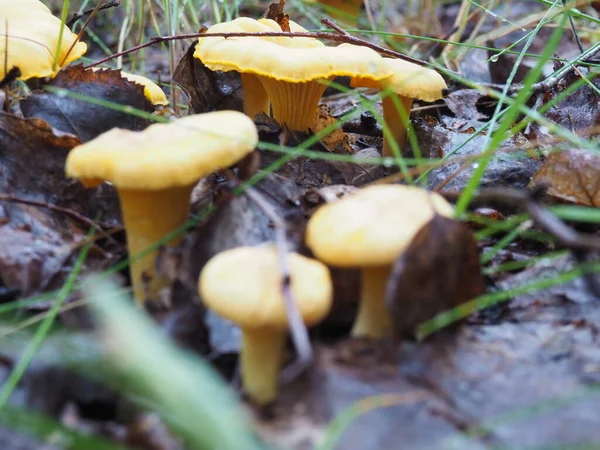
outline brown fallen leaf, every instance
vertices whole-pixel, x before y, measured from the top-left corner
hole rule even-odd
[[[547,194],[561,200],[576,203],[581,205],[599,207],[600,203],[600,157],[587,150],[577,149],[570,150],[553,153],[548,156],[543,164],[531,180],[530,187],[543,185],[548,187]]]
[[[327,134],[321,137],[320,142],[329,152],[345,152],[352,154],[353,150],[349,143],[348,136],[342,129],[341,127],[337,127]],[[315,122],[312,131],[317,135],[323,132],[323,130],[334,126],[338,121],[337,119],[330,115],[329,108],[320,104],[317,112]]]
[[[270,19],[276,21],[284,32],[291,32],[289,22],[289,15],[284,12],[285,6],[285,0],[279,0],[278,2],[274,2],[269,4],[267,10],[265,14],[265,19]]]
[[[34,91],[30,96],[20,102],[21,109],[25,118],[36,118],[44,120],[54,129],[75,135],[85,142],[115,127],[137,130],[143,129],[153,122],[129,113],[81,99],[48,91]],[[154,111],[154,106],[145,98],[143,86],[123,78],[120,70],[105,70],[99,71],[85,70],[81,64],[61,71],[48,85],[90,98],[130,107],[150,113]]]
[[[29,295],[51,285],[54,280],[58,285],[69,272],[69,268],[64,266],[86,237],[91,221],[100,221],[103,227],[118,226],[118,202],[112,186],[104,185],[88,191],[80,184],[66,178],[64,174],[64,163],[69,150],[81,142],[74,135],[57,134],[43,121],[35,119],[24,119],[0,112],[0,279],[5,286],[19,289],[23,295]],[[98,257],[98,252],[92,252],[88,261],[92,264],[105,262],[106,255]],[[62,208],[39,207],[44,204]],[[83,217],[86,221],[76,218]]]
[[[173,81],[185,91],[189,98],[190,107],[195,114],[221,110],[233,110],[242,111],[243,95],[240,74],[233,71],[229,72],[211,71],[198,59],[194,57],[195,43],[188,48],[178,64],[173,75]]]
[[[600,97],[594,89],[586,84],[581,87],[550,108],[546,114],[548,118],[562,127],[573,132],[583,132],[594,129],[600,122]],[[558,85],[544,96],[544,103],[549,102],[572,84],[581,81],[581,76],[578,71],[571,71]],[[596,90],[600,87],[600,79],[597,77],[590,79]],[[594,133],[597,134],[597,127]]]
[[[394,337],[399,338],[407,335],[412,336],[417,326],[438,314],[485,293],[485,282],[481,272],[478,250],[471,231],[466,225],[444,217],[437,214],[414,238],[411,244],[393,265],[387,285],[386,302],[392,314],[393,319]]]

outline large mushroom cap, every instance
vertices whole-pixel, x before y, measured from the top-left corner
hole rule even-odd
[[[392,69],[392,76],[383,80],[379,81],[370,80],[366,78],[360,79],[353,79],[351,85],[354,87],[368,87],[382,90],[390,87],[397,94],[409,98],[432,102],[443,97],[443,90],[448,88],[441,75],[436,71],[401,59],[383,58],[389,69]]]
[[[438,194],[417,187],[400,185],[377,185],[362,189],[340,200],[320,207],[311,218],[307,226],[306,242],[317,258],[337,267],[356,267],[379,266],[391,264],[410,243],[417,232],[433,218],[435,211],[442,216],[453,217],[453,208],[445,199]]]
[[[253,122],[244,114],[233,111],[221,111],[211,113],[187,116],[169,123],[158,123],[150,126],[142,131],[132,131],[121,129],[113,129],[84,144],[74,148],[69,154],[66,163],[67,176],[83,179],[89,185],[102,180],[110,181],[120,188],[139,189],[161,189],[171,186],[186,186],[212,172],[232,165],[254,149],[258,141],[257,131]]]
[[[59,19],[52,15],[49,9],[37,0],[0,0],[0,62],[0,80],[6,76],[6,72],[14,67],[18,67],[21,72],[20,78],[24,80],[36,77],[54,76],[60,68],[83,55],[87,48],[85,43],[77,41],[77,36],[61,23]],[[58,58],[58,68],[53,68],[61,27],[63,32]]]
[[[349,44],[342,44],[336,47],[328,47],[316,39],[292,37],[200,37],[193,56],[200,59],[210,70],[235,71],[243,73],[251,73],[289,82],[297,83],[338,76],[359,77],[374,80],[380,80],[390,76],[392,72],[378,53],[368,48]],[[229,22],[220,23],[209,28],[206,33],[272,32],[277,31],[281,32],[281,28],[273,21],[259,21],[247,18],[239,18]],[[301,31],[301,27],[290,21],[290,30]]]
[[[282,277],[276,248],[272,246],[242,247],[223,252],[212,258],[202,270],[199,281],[199,290],[206,306],[220,315],[234,322],[242,328],[264,328],[286,329],[288,324],[282,291]],[[332,284],[328,268],[320,262],[291,252],[288,256],[291,279],[291,289],[298,308],[306,324],[311,325],[323,319],[330,309],[332,300]]]

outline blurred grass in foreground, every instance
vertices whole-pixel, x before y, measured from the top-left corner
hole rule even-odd
[[[91,277],[84,283],[83,289],[100,323],[101,335],[107,349],[107,360],[118,374],[131,382],[127,385],[136,391],[126,393],[143,396],[143,403],[156,404],[158,414],[187,444],[186,448],[197,449],[240,450],[257,450],[262,448],[251,431],[248,418],[243,412],[242,407],[233,394],[209,365],[200,359],[183,351],[170,342],[142,311],[136,308],[133,304],[113,282],[105,278]]]

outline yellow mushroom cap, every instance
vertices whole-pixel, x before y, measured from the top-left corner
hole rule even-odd
[[[144,93],[146,98],[154,105],[160,105],[164,106],[168,105],[168,100],[163,90],[155,83],[149,79],[140,75],[132,74],[122,71],[121,75],[128,80],[133,82],[144,86]]]
[[[199,278],[199,290],[205,305],[216,313],[238,324],[241,328],[256,329],[260,328],[287,329],[288,324],[282,291],[282,276],[278,258],[277,250],[273,245],[259,247],[241,247],[225,251],[213,257],[204,267]],[[328,268],[321,262],[290,252],[288,260],[291,277],[291,290],[298,309],[307,325],[315,324],[324,318],[331,308],[333,287]]]
[[[0,62],[0,79],[6,76],[6,71],[18,66],[21,72],[21,79],[25,80],[36,77],[54,76],[60,68],[82,56],[87,50],[86,44],[82,42],[76,42],[77,36],[70,31],[66,26],[62,25],[60,20],[51,14],[50,10],[40,2],[31,0],[24,1],[0,0]],[[53,67],[61,26],[63,30],[57,69]]]
[[[316,39],[311,38],[285,37],[200,37],[193,56],[200,59],[210,70],[235,71],[265,76],[279,80],[297,83],[337,76],[363,77],[373,80],[380,80],[390,76],[392,72],[378,53],[368,48],[349,44],[342,44],[336,47],[328,47]],[[282,31],[274,21],[258,21],[247,18],[239,18],[232,21],[217,24],[209,28],[205,33],[267,32]],[[298,24],[290,25],[292,31],[304,31]]]
[[[309,221],[306,234],[306,244],[314,253],[317,258],[331,265],[341,267],[357,267],[378,266],[391,264],[410,243],[417,232],[434,217],[434,211],[443,216],[453,217],[453,207],[437,193],[427,191],[418,187],[399,185],[374,185],[360,190],[338,201],[324,205],[317,210]]]
[[[144,86],[144,95],[154,106],[160,105],[164,106],[168,105],[168,100],[163,90],[155,83],[149,79],[143,76],[129,73],[122,70],[120,73],[122,77],[130,81]],[[109,69],[95,67],[90,70],[95,72]]]
[[[116,128],[104,133],[96,138],[71,150],[66,161],[66,176],[83,179],[89,185],[102,180],[108,180],[120,188],[141,189],[161,189],[173,186],[187,186],[213,171],[230,166],[252,152],[258,141],[257,131],[253,121],[243,114],[235,111],[221,111],[211,113],[187,116],[169,123],[156,123],[141,131],[133,131]]]
[[[366,79],[353,80],[351,84],[354,87],[368,87],[382,90],[392,86],[392,90],[397,94],[406,97],[431,102],[439,99],[443,97],[443,90],[448,88],[441,75],[436,71],[401,59],[383,58],[387,65],[392,71],[392,76],[381,81],[374,81]]]

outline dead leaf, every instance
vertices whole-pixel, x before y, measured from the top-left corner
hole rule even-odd
[[[81,142],[73,135],[58,135],[43,121],[35,119],[22,119],[16,116],[2,113],[0,119],[0,192],[4,197],[0,202],[0,278],[6,286],[19,289],[23,295],[31,294],[49,285],[56,275],[66,276],[69,267],[63,267],[86,236],[91,225],[66,213],[34,205],[25,204],[14,199],[31,200],[68,209],[91,220],[100,220],[104,226],[117,226],[119,210],[115,190],[110,186],[104,185],[92,190],[84,189],[80,183],[67,179],[64,174],[64,163],[69,150]],[[104,258],[91,256],[89,262],[105,260]]]
[[[227,72],[211,71],[198,59],[194,57],[195,42],[188,49],[178,64],[173,75],[173,81],[185,91],[190,100],[190,107],[195,114],[221,110],[243,110],[243,95],[240,74],[234,71]]]
[[[44,91],[34,91],[30,96],[20,102],[21,110],[26,118],[37,118],[46,121],[51,127],[64,133],[73,134],[83,141],[89,141],[104,132],[116,127],[134,130],[140,130],[150,125],[152,121],[118,110],[54,92]],[[99,71],[85,70],[81,64],[61,71],[48,85],[55,88],[65,89],[70,92],[94,99],[110,102],[152,113],[154,108],[144,95],[144,87],[121,77],[120,70],[105,70]]]
[[[600,125],[600,96],[589,86],[585,84],[549,109],[546,114],[548,118],[565,129],[575,132],[583,132],[593,130],[595,126]],[[572,84],[579,81],[582,78],[574,71],[565,77],[557,87],[545,95],[544,99],[546,103],[558,95]],[[590,79],[596,89],[600,88],[600,79],[597,77]],[[592,134],[598,134],[597,128]],[[592,76],[591,73],[586,76]]]
[[[344,152],[352,154],[353,150],[349,143],[347,134],[343,131],[341,126],[321,137],[320,142],[327,150],[333,153],[336,152]],[[321,134],[324,129],[333,127],[339,121],[329,114],[329,108],[323,105],[320,105],[317,112],[315,122],[313,126],[312,131],[317,135]]]
[[[289,15],[284,12],[285,6],[285,0],[280,0],[276,3],[270,3],[264,17],[267,19],[270,19],[276,21],[284,32],[291,32],[289,22]]]
[[[413,334],[415,327],[439,314],[485,293],[485,284],[481,271],[479,260],[479,252],[470,229],[462,223],[437,215],[418,232],[409,246],[393,265],[388,282],[386,297],[386,302],[393,316],[394,335],[398,338]]]
[[[552,153],[548,156],[542,166],[533,177],[530,186],[534,187],[540,185],[548,186],[547,194],[561,200],[576,203],[581,205],[599,207],[600,203],[600,157],[587,150],[574,149]]]

